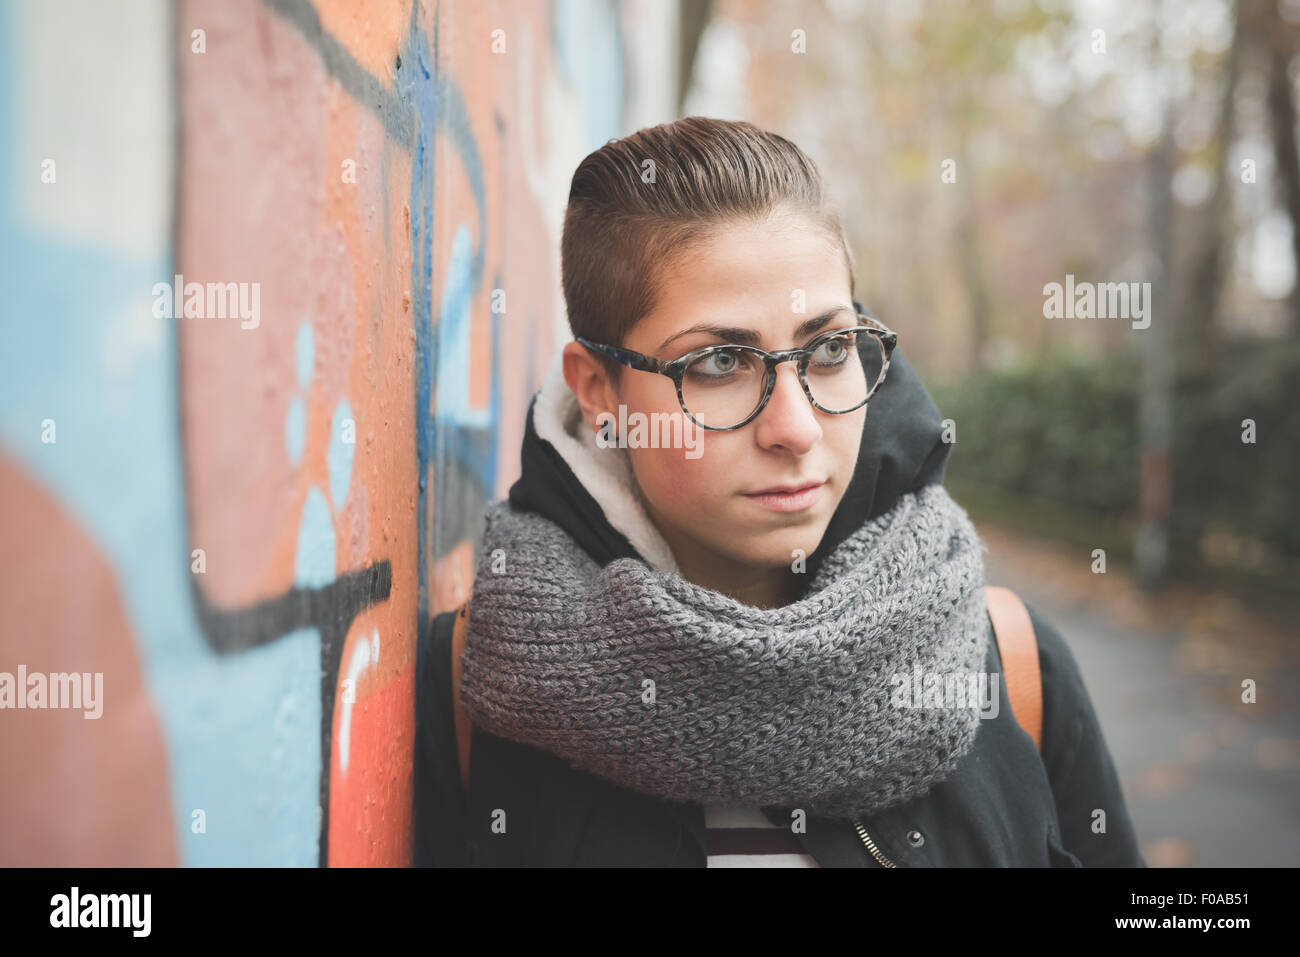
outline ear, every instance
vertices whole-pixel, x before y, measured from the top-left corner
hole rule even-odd
[[[581,343],[574,341],[565,345],[562,354],[562,365],[564,378],[577,399],[588,427],[594,432],[601,428],[597,418],[603,411],[617,415],[618,397],[609,380],[605,369],[599,360]]]

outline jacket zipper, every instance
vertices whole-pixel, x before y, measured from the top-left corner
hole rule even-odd
[[[882,866],[888,868],[896,868],[895,864],[885,857],[874,842],[870,837],[860,821],[854,820],[854,825],[860,838],[875,860]]]

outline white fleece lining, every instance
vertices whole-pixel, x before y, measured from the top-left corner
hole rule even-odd
[[[650,519],[644,507],[626,449],[599,447],[595,431],[587,427],[577,398],[562,374],[562,352],[557,354],[539,391],[534,410],[534,427],[539,437],[552,445],[600,507],[609,523],[625,537],[647,563],[662,571],[681,574],[670,548]]]

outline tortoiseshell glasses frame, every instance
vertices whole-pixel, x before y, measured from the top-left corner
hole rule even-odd
[[[736,344],[717,344],[693,350],[673,360],[666,361],[634,351],[577,337],[577,341],[587,348],[633,369],[664,375],[674,382],[679,403],[684,413],[701,427],[713,431],[730,431],[742,428],[759,415],[768,403],[775,386],[777,365],[789,361],[797,361],[799,378],[806,396],[814,408],[829,414],[846,414],[866,405],[884,383],[898,335],[877,319],[858,310],[856,314],[860,325],[833,330],[814,338],[807,347],[770,353],[751,346]],[[698,422],[687,406],[683,393],[683,378],[688,367],[695,361],[716,353],[737,351],[751,354],[765,364],[764,390],[761,399],[752,412],[739,423],[725,427],[711,426]],[[819,404],[813,396],[806,377],[808,363],[820,346],[848,333],[866,332],[869,339],[877,340],[882,353],[880,374],[863,400],[846,409],[829,409]]]

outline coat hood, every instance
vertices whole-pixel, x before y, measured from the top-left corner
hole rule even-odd
[[[508,493],[514,508],[536,512],[564,529],[601,567],[618,558],[632,557],[665,571],[678,571],[672,552],[651,521],[643,505],[625,450],[599,448],[594,433],[584,422],[578,401],[562,375],[561,355],[557,354],[543,383],[530,403],[521,454],[521,474]],[[818,549],[809,556],[805,582],[811,582],[822,559],[865,522],[892,509],[902,495],[943,480],[951,444],[943,440],[942,415],[900,347],[895,348],[885,383],[869,404],[857,466],[849,486],[832,517]],[[855,302],[864,315],[873,314]]]

